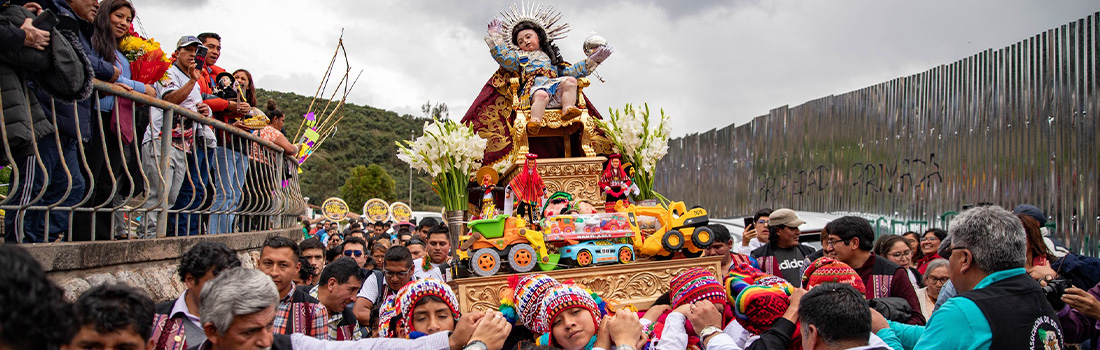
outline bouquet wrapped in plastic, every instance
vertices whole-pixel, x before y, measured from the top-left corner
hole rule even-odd
[[[132,31],[120,41],[119,49],[126,57],[130,63],[132,75],[131,79],[137,81],[147,84],[152,84],[166,78],[166,72],[171,67],[171,62],[165,55],[161,48],[160,44],[151,38],[149,39],[142,38],[139,34]]]

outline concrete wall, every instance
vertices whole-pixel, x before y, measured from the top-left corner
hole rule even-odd
[[[232,234],[166,238],[161,239],[62,243],[23,245],[27,250],[40,262],[50,278],[65,291],[65,298],[71,301],[93,286],[105,283],[126,283],[145,290],[157,302],[174,299],[182,293],[184,286],[177,276],[178,259],[192,246],[202,240],[222,242],[237,252],[245,268],[253,268],[259,255],[259,249],[267,238],[280,235],[298,241],[302,236],[301,227],[290,229]]]

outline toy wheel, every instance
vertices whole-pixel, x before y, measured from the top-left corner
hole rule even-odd
[[[683,250],[682,253],[685,257],[690,258],[694,258],[702,256],[705,252],[706,251],[701,250],[695,253],[691,253],[691,252],[687,250]]]
[[[667,252],[674,253],[682,248],[684,244],[684,237],[682,233],[677,230],[673,230],[666,233],[662,238],[662,246]]]
[[[471,268],[476,275],[481,276],[491,276],[496,274],[500,268],[500,258],[498,253],[491,248],[481,248],[474,253],[471,262]]]
[[[561,229],[558,227],[553,227],[551,230],[552,233],[555,234],[559,234],[561,233]]]
[[[573,233],[575,232],[575,228],[573,227],[567,227],[565,228],[564,229],[565,233]]]
[[[619,262],[624,264],[632,262],[634,259],[634,255],[632,250],[628,247],[621,247],[618,252],[618,256]]]
[[[528,272],[534,269],[537,257],[536,253],[533,247],[528,244],[518,244],[509,248],[509,257],[508,262],[509,266],[513,272]]]
[[[695,229],[692,235],[692,242],[696,248],[705,249],[713,243],[714,237],[713,230],[706,226],[702,226]]]
[[[577,254],[576,261],[579,267],[586,267],[591,266],[593,261],[593,257],[591,252],[587,250],[582,250]]]
[[[671,260],[674,254],[673,253],[669,253],[671,254],[665,255],[658,254],[654,256],[655,260],[661,261],[666,260]]]

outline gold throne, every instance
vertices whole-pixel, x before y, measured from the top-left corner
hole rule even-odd
[[[561,108],[553,109],[546,108],[540,130],[537,135],[529,136],[527,132],[527,123],[531,116],[530,101],[521,101],[519,90],[522,85],[520,78],[514,77],[509,79],[508,91],[512,99],[512,106],[516,113],[512,128],[512,161],[520,161],[529,151],[529,137],[535,137],[562,138],[564,143],[565,158],[577,156],[594,157],[597,153],[593,146],[596,125],[589,114],[587,108],[583,93],[583,88],[588,87],[591,82],[586,78],[577,78],[577,106],[581,111],[581,115],[570,120],[562,121],[562,112]],[[579,133],[583,155],[572,155],[571,136]]]

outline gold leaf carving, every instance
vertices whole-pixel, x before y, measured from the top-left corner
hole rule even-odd
[[[642,261],[629,264],[601,266],[550,271],[545,273],[560,281],[571,280],[587,287],[596,292],[602,297],[622,305],[631,304],[643,309],[647,308],[658,296],[668,291],[670,279],[688,268],[700,266],[705,267],[713,273],[721,267],[721,257],[709,257],[707,258],[681,259],[668,261]],[[461,307],[463,312],[494,310],[498,309],[500,292],[506,287],[507,274],[498,276],[460,279],[455,282],[458,287]]]

